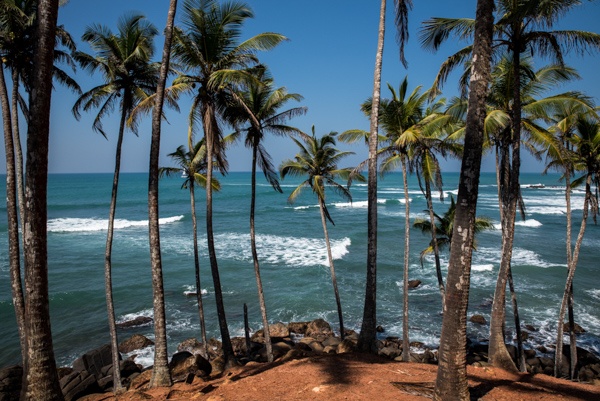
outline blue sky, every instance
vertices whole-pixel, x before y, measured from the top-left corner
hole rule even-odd
[[[369,129],[368,121],[359,110],[359,104],[371,95],[377,37],[379,1],[304,0],[300,2],[277,0],[247,0],[256,17],[248,21],[243,30],[244,39],[261,32],[270,31],[284,34],[289,40],[270,52],[259,54],[260,59],[270,67],[277,85],[287,87],[288,91],[301,94],[305,99],[296,105],[309,107],[306,115],[289,122],[308,133],[314,124],[318,135],[334,131],[341,132],[352,128]],[[88,172],[112,172],[118,125],[118,112],[107,117],[104,122],[108,140],[91,130],[94,113],[84,114],[79,122],[70,113],[77,96],[58,86],[53,95],[49,167],[51,173]],[[474,17],[476,0],[445,1],[441,0],[416,1],[410,16],[410,38],[405,52],[409,65],[407,70],[400,64],[393,23],[393,1],[389,0],[382,83],[382,97],[388,96],[387,82],[396,87],[407,74],[411,89],[418,85],[429,88],[442,61],[460,47],[455,43],[447,43],[437,54],[421,49],[417,34],[422,21],[430,17]],[[126,12],[141,12],[162,32],[165,24],[168,1],[126,0],[104,0],[100,2],[88,0],[74,0],[59,10],[59,21],[72,35],[83,51],[90,51],[80,39],[85,27],[97,22],[115,30],[117,19]],[[149,117],[141,123],[138,137],[127,131],[124,142],[122,164],[122,172],[147,172],[150,143]],[[172,165],[166,155],[187,142],[187,115],[190,105],[189,98],[180,101],[181,112],[167,110],[168,123],[163,124],[161,147],[161,166]],[[579,70],[582,80],[555,91],[582,90],[599,102],[600,88],[597,73],[600,57],[568,57],[567,62]],[[600,4],[586,3],[563,19],[558,27],[568,29],[597,30],[597,21],[600,16]],[[277,167],[283,159],[293,157],[297,147],[287,138],[269,138],[266,143]],[[240,142],[227,152],[231,171],[250,171],[250,152]],[[84,91],[100,83],[101,76],[91,77],[86,71],[77,71],[75,76]],[[365,146],[340,144],[339,148],[355,151],[356,155],[345,160],[352,166],[367,157]],[[526,157],[522,167],[523,172],[539,172],[544,167]],[[455,76],[451,76],[444,88],[444,96],[449,97],[456,95]],[[443,165],[444,171],[458,171],[459,161],[449,161]],[[484,162],[483,171],[493,171],[493,161],[488,157]],[[161,52],[163,39],[161,35],[156,39],[157,57]],[[4,151],[1,157],[0,172],[5,172]],[[183,16],[179,11],[177,20]]]

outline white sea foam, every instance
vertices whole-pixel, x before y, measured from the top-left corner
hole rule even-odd
[[[586,293],[587,293],[594,298],[600,300],[600,289],[590,289],[592,290],[587,290]]]
[[[482,271],[492,271],[494,267],[494,265],[492,264],[473,264],[471,267],[472,270],[481,272]]]
[[[58,218],[48,220],[47,227],[49,232],[77,232],[100,231],[108,230],[108,219],[80,218]],[[141,220],[137,221],[122,219],[115,219],[114,224],[114,228],[115,230],[133,227],[148,227],[148,220]],[[185,217],[182,215],[158,219],[160,225],[173,223],[181,220]]]
[[[356,202],[339,202],[333,203],[334,206],[338,208],[366,208],[368,205],[368,201],[360,201]],[[385,203],[385,199],[378,199],[378,203]]]
[[[195,285],[186,285],[182,288],[184,288],[183,294],[186,296],[189,296],[196,295],[196,289]],[[206,295],[208,294],[208,290],[206,289],[201,289],[201,293],[202,295]]]
[[[541,227],[542,223],[537,220],[533,219],[528,219],[524,220],[519,220],[515,222],[515,226],[517,226],[533,228]],[[502,225],[500,223],[496,223],[495,222],[494,227],[497,231],[502,229]]]
[[[283,265],[297,267],[304,267],[318,265],[328,265],[326,246],[324,239],[286,236],[264,235],[257,235],[256,240],[257,248],[263,262],[278,265]],[[215,246],[220,257],[246,261],[251,261],[252,257],[248,234],[233,233],[215,235]],[[334,259],[340,259],[350,251],[348,249],[352,241],[348,238],[331,240],[332,255]]]

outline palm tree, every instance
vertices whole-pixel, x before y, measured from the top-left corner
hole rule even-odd
[[[580,31],[545,30],[552,27],[563,15],[582,2],[568,0],[547,2],[543,1],[520,2],[511,0],[498,0],[499,17],[494,26],[494,39],[496,43],[496,49],[508,49],[513,58],[513,69],[510,73],[513,80],[513,88],[511,114],[512,125],[505,143],[501,148],[501,159],[505,159],[507,167],[503,170],[504,178],[501,182],[503,197],[502,257],[493,304],[490,335],[489,360],[493,365],[514,371],[516,368],[505,347],[503,331],[505,312],[505,288],[510,269],[514,236],[514,226],[519,196],[520,149],[521,143],[521,103],[520,88],[521,54],[526,52],[554,58],[558,64],[563,64],[563,52],[567,50],[575,50],[581,53],[589,49],[600,50],[600,34]],[[468,38],[473,37],[474,29],[474,19],[434,18],[425,22],[421,37],[424,46],[436,49],[449,37]],[[448,58],[441,68],[434,86],[439,86],[445,79],[452,68],[471,58],[473,46],[469,45]]]
[[[257,80],[249,82],[247,86],[238,96],[240,103],[240,115],[241,123],[247,122],[248,126],[239,132],[246,132],[245,145],[252,149],[250,228],[250,238],[257,289],[262,319],[268,361],[273,362],[273,356],[266,308],[256,245],[255,224],[256,184],[256,175],[257,165],[261,168],[267,180],[276,191],[282,192],[277,177],[276,171],[272,164],[270,156],[262,143],[265,133],[269,132],[279,135],[302,134],[300,130],[285,124],[286,120],[306,112],[306,107],[297,107],[280,111],[290,100],[301,101],[303,96],[293,93],[288,93],[285,87],[274,88],[273,80],[264,67],[256,68]]]
[[[219,125],[219,116],[226,117],[225,109],[231,101],[236,84],[253,79],[247,68],[259,63],[254,52],[261,50],[269,50],[286,38],[276,33],[261,33],[239,44],[240,29],[246,19],[253,17],[253,13],[245,3],[231,2],[220,5],[216,0],[185,0],[184,5],[184,15],[183,26],[186,31],[176,30],[175,41],[173,52],[178,61],[186,68],[186,73],[181,74],[174,82],[173,91],[190,93],[194,96],[189,118],[190,124],[188,143],[193,144],[194,127],[197,120],[201,122],[206,140],[207,157],[206,216],[208,250],[224,354],[225,361],[232,361],[233,351],[226,319],[214,242],[212,216],[212,183],[213,161],[217,160],[223,168],[227,168],[221,144],[221,129]]]
[[[407,96],[408,81],[406,76],[399,86],[398,92],[389,84],[387,85],[392,95],[391,99],[382,99],[380,103],[379,122],[386,136],[378,139],[385,144],[379,151],[378,156],[382,159],[380,164],[381,174],[395,170],[400,163],[402,171],[405,206],[405,239],[403,281],[403,350],[402,357],[405,362],[409,362],[409,334],[408,311],[408,284],[410,240],[410,203],[407,178],[408,174],[408,144],[406,139],[413,136],[413,132],[419,129],[418,124],[422,118],[427,100],[428,94],[420,91],[420,86],[416,88]],[[340,135],[350,142],[360,139],[360,132],[347,132]],[[365,114],[371,115],[372,99],[366,99],[361,108]]]
[[[160,176],[182,175],[185,179],[181,188],[189,190],[193,232],[194,263],[195,269],[195,277],[196,295],[200,324],[202,341],[205,353],[208,359],[208,343],[206,333],[204,311],[201,291],[200,268],[197,229],[197,223],[195,193],[195,185],[206,186],[206,177],[205,173],[207,164],[206,159],[206,147],[203,140],[197,142],[194,149],[186,152],[183,145],[179,146],[176,151],[167,155],[175,161],[178,167],[172,167],[168,168],[164,167],[159,169]],[[212,179],[213,190],[219,191],[221,187],[218,180]]]
[[[19,93],[22,86],[29,92],[31,88],[30,82],[33,75],[33,52],[35,44],[33,32],[35,27],[36,15],[35,2],[30,0],[0,0],[0,50],[1,70],[2,111],[7,167],[7,210],[9,226],[9,248],[12,292],[24,366],[26,365],[26,345],[25,332],[24,299],[21,276],[19,237],[19,223],[23,225],[25,207],[24,200],[23,155],[21,144],[19,118],[19,106],[28,121],[28,110],[26,99]],[[71,56],[57,45],[65,46],[69,51],[76,49],[73,40],[61,25],[56,27],[56,46],[54,50],[54,61],[72,65]],[[52,66],[54,79],[75,91],[80,91],[76,82],[64,71],[55,64]],[[5,67],[12,79],[12,91],[9,99],[4,72]]]
[[[475,31],[473,49],[473,64],[470,80],[469,107],[466,121],[465,142],[457,199],[457,208],[455,213],[453,242],[451,246],[447,278],[446,307],[443,316],[439,350],[439,361],[434,393],[434,400],[470,400],[466,367],[466,317],[469,295],[472,248],[483,143],[483,129],[485,117],[487,91],[490,80],[490,64],[492,53],[493,21],[494,0],[478,0],[477,5]]]
[[[562,369],[563,327],[567,306],[571,307],[573,292],[572,284],[577,265],[580,249],[590,212],[595,222],[598,211],[597,188],[595,193],[591,191],[592,185],[598,186],[600,182],[600,123],[595,113],[584,112],[580,109],[566,115],[556,125],[561,137],[556,140],[553,147],[549,145],[548,154],[552,160],[548,167],[562,170],[566,182],[567,220],[567,276],[564,293],[559,312],[559,319],[555,358],[555,376],[560,377],[568,375]],[[572,189],[583,184],[585,188],[583,212],[579,233],[573,245],[571,238],[571,210],[570,193]],[[574,379],[576,373],[577,355],[574,336],[571,336],[571,368],[570,377]],[[571,177],[576,173],[581,173],[580,177],[575,177],[571,182]],[[570,320],[572,320],[572,312],[570,311]]]
[[[378,40],[374,72],[374,80],[372,98],[372,105],[370,118],[368,172],[368,204],[367,217],[368,221],[367,236],[367,271],[365,289],[365,299],[363,311],[363,318],[357,347],[364,352],[377,353],[376,334],[377,323],[376,314],[377,260],[377,165],[379,110],[382,66],[385,30],[386,0],[381,0],[378,30]],[[408,12],[412,5],[412,0],[394,0],[395,8],[395,22],[398,33],[397,37],[400,48],[400,58],[404,65],[407,65],[404,55],[404,45],[408,39]]]
[[[160,246],[158,202],[159,204],[159,156],[161,132],[161,122],[165,97],[166,78],[169,72],[169,67],[175,15],[176,14],[177,0],[171,0],[168,11],[166,26],[164,31],[165,39],[152,116],[152,133],[149,168],[148,200],[149,218],[149,241],[153,290],[155,345],[154,365],[149,387],[171,386],[172,382],[168,360],[165,310],[161,250]]]
[[[100,72],[104,79],[103,83],[82,94],[74,105],[72,111],[76,118],[80,119],[80,110],[89,111],[95,108],[100,108],[93,122],[93,129],[107,137],[102,125],[103,118],[113,109],[115,104],[119,104],[121,114],[116,148],[115,163],[105,254],[105,284],[107,308],[112,350],[113,365],[118,366],[118,347],[112,291],[112,250],[121,158],[121,149],[126,122],[136,105],[156,91],[158,76],[157,65],[150,63],[153,53],[153,40],[159,31],[141,15],[126,15],[118,21],[118,32],[114,33],[106,26],[96,25],[88,26],[81,39],[89,43],[96,56],[80,52],[75,53],[75,58],[81,66],[91,73]],[[120,391],[120,369],[113,369],[115,392]],[[135,120],[131,128],[136,131]]]
[[[27,135],[26,181],[25,200],[26,206],[23,239],[25,270],[25,288],[27,296],[25,310],[26,320],[27,360],[23,399],[27,401],[34,400],[47,401],[62,400],[63,396],[60,388],[54,355],[49,310],[47,250],[47,188],[48,166],[48,148],[50,125],[50,113],[52,86],[53,58],[58,7],[58,0],[40,0],[37,5],[38,18],[34,32],[36,39],[33,64],[35,69],[31,83],[31,95],[29,101],[29,109],[34,118],[29,121]]]
[[[283,161],[279,169],[282,179],[288,175],[298,177],[308,177],[292,191],[288,198],[288,202],[293,203],[305,187],[310,187],[318,199],[328,258],[340,326],[340,336],[343,341],[345,334],[344,330],[342,309],[338,289],[334,265],[327,226],[327,220],[334,224],[326,205],[326,195],[325,191],[328,186],[343,198],[351,201],[351,195],[348,188],[336,182],[336,178],[348,179],[354,169],[350,168],[338,168],[338,162],[353,152],[338,151],[335,147],[337,133],[332,132],[319,138],[315,137],[315,130],[313,125],[312,132],[312,137],[303,137],[304,144],[294,138],[291,138],[301,150],[294,158]],[[357,175],[358,180],[363,176]]]
[[[440,250],[446,248],[450,249],[453,233],[454,221],[456,210],[456,203],[453,196],[450,194],[450,204],[447,211],[446,210],[442,216],[434,213],[436,221],[437,243]],[[494,226],[490,219],[486,217],[476,217],[474,224],[474,235],[476,235],[482,231],[494,229]],[[413,223],[413,227],[419,229],[424,233],[431,234],[432,230],[431,220],[417,218]],[[433,252],[433,247],[431,244],[421,252],[421,258]],[[473,250],[476,250],[476,244],[474,240],[473,245]]]

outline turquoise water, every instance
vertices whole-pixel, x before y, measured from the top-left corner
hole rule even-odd
[[[61,366],[70,364],[78,355],[109,341],[104,294],[103,261],[112,174],[67,174],[49,176],[48,215],[48,259],[52,325],[56,358]],[[318,206],[313,194],[308,190],[291,206],[286,198],[298,181],[283,181],[284,195],[274,191],[259,177],[256,224],[262,276],[270,322],[286,322],[325,318],[336,328],[337,314],[328,268]],[[566,275],[564,192],[556,175],[523,174],[521,181],[528,219],[517,222],[513,266],[522,324],[531,324],[539,330],[530,335],[527,347],[554,343],[558,312]],[[214,196],[215,239],[229,327],[232,335],[243,335],[243,304],[247,302],[251,328],[260,329],[260,317],[249,242],[250,173],[232,173],[221,179],[222,191]],[[152,316],[152,297],[147,225],[147,176],[143,174],[122,174],[119,194],[113,258],[114,297],[117,317],[120,322],[136,316]],[[185,294],[193,289],[194,279],[189,192],[180,188],[182,179],[172,178],[161,181],[160,207],[162,251],[166,300],[169,353],[175,352],[177,343],[192,336],[200,337],[195,298]],[[366,271],[366,184],[352,185],[353,204],[331,197],[326,201],[336,225],[329,228],[346,327],[358,330],[361,322]],[[378,323],[387,330],[383,335],[400,336],[402,331],[401,302],[404,219],[403,193],[400,174],[392,174],[379,181]],[[410,292],[410,341],[420,341],[430,346],[437,346],[441,324],[441,304],[432,257],[421,266],[418,254],[429,242],[426,236],[412,229],[410,278],[423,281],[419,288]],[[581,346],[600,354],[600,285],[597,272],[597,250],[600,244],[600,228],[589,221],[574,282],[577,321],[587,332],[578,337]],[[478,235],[478,249],[474,254],[469,314],[483,314],[488,320],[500,257],[500,229]],[[7,253],[6,210],[4,204],[0,208],[0,366],[19,362],[18,339],[10,293]],[[197,191],[201,266],[208,335],[219,337],[204,229],[204,193]],[[487,216],[499,225],[495,175],[483,173],[477,214]],[[415,178],[410,180],[411,217],[425,217],[425,202]],[[582,192],[574,193],[574,232],[578,231],[583,201]],[[444,174],[445,195],[456,194],[458,173]],[[152,326],[119,331],[120,341],[136,332],[153,338]],[[469,324],[468,331],[473,338],[486,339],[488,327]],[[139,356],[141,363],[152,364],[152,349],[146,349]],[[441,215],[450,203],[435,200],[434,207]],[[514,332],[509,308],[508,336]],[[529,188],[542,182],[545,188]],[[441,262],[447,263],[445,252]]]

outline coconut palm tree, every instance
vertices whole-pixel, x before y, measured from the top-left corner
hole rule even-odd
[[[428,97],[428,93],[422,93],[420,85],[407,95],[408,80],[406,76],[399,86],[398,91],[388,84],[392,99],[384,99],[380,100],[379,123],[385,135],[378,140],[383,145],[378,154],[381,159],[380,168],[382,175],[396,169],[400,163],[402,171],[404,193],[405,215],[403,286],[403,360],[407,362],[409,358],[408,290],[410,243],[410,203],[407,178],[408,174],[408,143],[406,139],[414,135],[413,131],[418,130],[418,124],[423,116]],[[350,142],[360,139],[359,132],[347,132],[339,136]],[[371,115],[372,99],[366,99],[361,108],[366,115]],[[369,139],[367,132],[365,138]]]
[[[590,213],[595,221],[598,211],[597,188],[595,193],[591,189],[593,185],[597,187],[600,182],[600,123],[596,114],[592,112],[579,108],[575,110],[566,108],[563,113],[557,115],[559,120],[555,126],[558,135],[555,141],[549,143],[547,154],[550,161],[548,168],[557,169],[562,172],[566,183],[567,224],[567,276],[565,288],[560,308],[555,360],[555,376],[560,377],[567,376],[567,372],[563,371],[562,358],[564,321],[567,307],[569,307],[569,319],[572,327],[572,308],[573,290],[572,285],[581,246],[587,223],[587,219]],[[571,227],[572,223],[570,193],[572,189],[581,185],[585,187],[583,213],[579,232],[574,245],[572,241]],[[573,380],[576,376],[577,355],[574,336],[571,336],[571,369],[570,376]],[[580,177],[573,177],[579,173]]]
[[[114,171],[105,254],[105,285],[109,327],[111,338],[113,365],[118,367],[118,345],[112,291],[112,250],[121,158],[121,148],[127,120],[138,103],[155,92],[158,79],[158,66],[150,62],[153,55],[153,39],[158,33],[155,27],[141,15],[129,14],[119,19],[116,34],[106,26],[96,25],[88,26],[81,39],[88,42],[96,56],[77,51],[74,56],[81,66],[92,74],[98,72],[102,75],[104,82],[82,94],[71,109],[78,120],[82,111],[99,110],[94,120],[93,129],[108,137],[101,124],[117,103],[120,110],[120,119],[116,150]],[[119,369],[114,369],[115,392],[119,392],[120,378]],[[136,132],[135,119],[131,129]]]
[[[165,98],[166,79],[169,72],[169,67],[177,0],[171,0],[169,6],[166,25],[164,32],[165,38],[152,116],[152,131],[149,170],[148,199],[149,219],[149,241],[153,290],[154,325],[155,337],[155,347],[154,364],[149,387],[171,386],[172,382],[168,360],[165,309],[161,252],[160,245],[158,204],[159,200],[159,187],[158,183],[159,177],[159,153],[161,133],[161,119],[163,115],[163,109]]]
[[[195,193],[195,186],[199,185],[203,187],[206,185],[206,177],[205,173],[207,164],[206,159],[206,147],[203,139],[196,143],[194,149],[186,152],[183,145],[179,146],[175,152],[168,154],[169,157],[174,160],[178,167],[164,167],[159,169],[160,177],[165,176],[180,175],[185,178],[181,188],[189,190],[192,222],[193,230],[193,240],[195,275],[196,296],[200,323],[202,341],[206,357],[208,358],[208,343],[206,333],[204,312],[201,289],[199,253],[197,230],[197,223]],[[221,187],[218,180],[213,179],[212,183],[214,191],[219,191]]]
[[[446,248],[450,249],[452,239],[454,223],[454,219],[456,211],[456,203],[453,196],[450,194],[450,204],[447,211],[441,216],[435,213],[437,239],[437,243],[440,250]],[[477,217],[474,224],[474,235],[476,235],[482,231],[494,229],[494,226],[490,219],[486,217]],[[423,218],[416,218],[412,226],[420,230],[424,233],[431,234],[432,230],[431,221]],[[433,247],[431,244],[421,252],[421,258],[433,252]],[[473,245],[473,250],[476,250],[476,244],[474,240]]]
[[[215,291],[215,297],[225,361],[232,361],[233,351],[226,319],[217,260],[214,243],[212,216],[213,205],[212,198],[212,186],[213,162],[216,160],[226,169],[225,155],[222,151],[219,117],[226,118],[225,110],[231,103],[236,86],[253,78],[248,68],[258,64],[258,60],[255,53],[261,50],[269,50],[284,40],[284,36],[274,33],[262,33],[240,43],[241,27],[247,19],[253,17],[253,13],[245,3],[231,2],[220,4],[214,0],[185,0],[184,5],[183,30],[176,30],[173,54],[186,70],[174,81],[172,89],[180,93],[189,93],[194,96],[189,117],[189,129],[188,142],[191,146],[194,141],[194,131],[197,121],[201,122],[206,140],[207,157],[206,214],[208,252]]]
[[[54,355],[49,311],[47,249],[47,189],[48,167],[48,149],[50,125],[50,111],[52,87],[53,59],[58,11],[58,0],[40,0],[37,5],[38,19],[34,33],[36,38],[33,64],[35,71],[30,82],[32,91],[29,100],[29,111],[36,117],[29,121],[27,133],[27,153],[26,164],[25,217],[23,239],[25,270],[25,290],[27,295],[25,308],[27,348],[27,361],[23,395],[25,401],[35,400],[46,401],[62,400],[63,396],[60,388]]]
[[[240,101],[239,106],[239,124],[246,123],[247,127],[237,131],[246,134],[245,143],[252,151],[250,225],[250,241],[259,302],[263,324],[263,329],[268,362],[273,362],[273,357],[266,306],[256,245],[255,220],[256,192],[256,175],[257,165],[261,168],[267,180],[276,191],[282,192],[279,183],[276,171],[271,162],[271,157],[264,146],[263,141],[264,135],[268,132],[279,135],[303,134],[299,129],[284,124],[288,119],[306,113],[306,107],[297,107],[280,111],[290,100],[301,101],[303,96],[293,93],[288,93],[285,87],[275,88],[273,80],[265,67],[259,66],[255,71],[257,80],[252,80],[237,97]],[[232,110],[231,115],[237,114]]]
[[[376,335],[377,331],[376,308],[377,266],[377,166],[379,109],[383,53],[385,32],[386,0],[381,0],[379,18],[377,47],[374,71],[374,77],[369,135],[368,181],[367,240],[367,271],[365,289],[365,299],[363,311],[363,318],[357,347],[364,352],[377,353]],[[394,0],[395,8],[395,23],[398,33],[397,38],[400,48],[400,58],[404,65],[408,65],[404,56],[404,46],[408,38],[408,12],[412,5],[412,0]]]
[[[566,30],[549,30],[560,18],[573,8],[581,4],[581,1],[533,1],[521,2],[510,0],[498,0],[498,19],[494,26],[494,38],[496,51],[510,51],[514,65],[511,74],[513,81],[513,88],[511,114],[511,126],[506,143],[501,149],[503,153],[500,157],[506,159],[507,167],[504,171],[505,177],[500,184],[506,187],[503,193],[503,207],[502,256],[492,311],[492,320],[490,334],[489,361],[494,365],[515,371],[516,367],[505,347],[503,331],[505,312],[505,289],[510,267],[514,237],[514,226],[519,196],[519,183],[521,132],[522,125],[521,118],[522,107],[520,92],[521,54],[527,52],[553,58],[559,64],[563,64],[563,53],[570,49],[582,53],[587,50],[600,50],[600,34],[589,32]],[[421,35],[421,41],[424,46],[436,49],[452,35],[461,39],[474,37],[474,20],[463,18],[433,18],[425,22]],[[472,45],[469,45],[448,58],[443,64],[433,86],[439,87],[452,69],[466,60],[472,58]]]
[[[340,326],[340,336],[343,340],[345,335],[342,310],[327,226],[327,220],[334,224],[326,205],[326,188],[330,188],[347,201],[351,201],[351,195],[349,189],[338,183],[336,179],[348,179],[353,172],[354,168],[339,168],[338,163],[341,159],[354,153],[335,149],[337,133],[332,132],[319,138],[315,137],[315,130],[313,125],[312,130],[312,137],[302,137],[304,144],[295,138],[291,138],[301,150],[293,160],[289,159],[282,162],[279,169],[282,179],[287,176],[306,177],[292,192],[288,198],[288,202],[293,203],[302,191],[307,187],[311,188],[318,199],[328,258]],[[361,179],[360,174],[354,178]]]
[[[470,84],[468,111],[466,122],[464,150],[460,173],[457,200],[457,208],[455,213],[453,241],[451,247],[447,277],[446,306],[443,317],[439,351],[439,361],[434,393],[434,400],[470,400],[466,367],[466,317],[469,295],[472,248],[481,162],[483,150],[483,130],[485,117],[487,92],[490,79],[490,68],[492,52],[493,22],[494,0],[477,0],[475,31],[473,49],[473,62]]]
[[[0,55],[2,74],[0,79],[3,127],[4,134],[7,166],[7,210],[9,226],[9,247],[12,294],[24,365],[26,353],[24,299],[21,276],[19,236],[19,223],[23,225],[25,208],[24,199],[23,158],[20,135],[19,106],[27,121],[28,117],[27,99],[20,92],[21,87],[30,92],[33,72],[33,52],[35,44],[33,33],[35,26],[36,15],[35,2],[30,0],[0,0]],[[53,76],[56,81],[75,91],[80,91],[79,86],[57,63],[62,63],[72,66],[71,56],[62,47],[70,51],[76,49],[72,38],[62,26],[56,26],[56,45],[54,52]],[[4,72],[5,68],[12,80],[12,91],[9,99]]]

